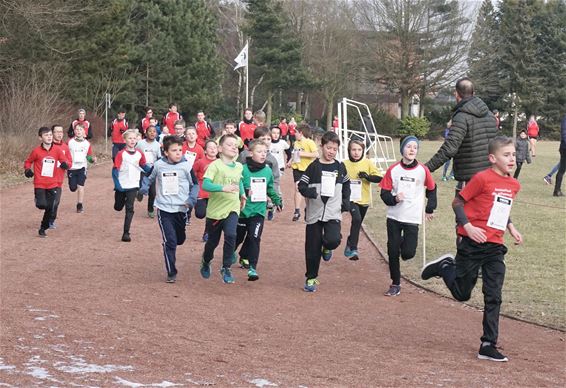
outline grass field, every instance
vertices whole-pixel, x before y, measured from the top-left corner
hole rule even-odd
[[[506,244],[509,250],[506,256],[507,271],[503,292],[502,312],[511,316],[565,330],[566,326],[566,270],[566,198],[552,196],[553,186],[546,185],[542,178],[559,161],[558,142],[538,142],[536,159],[530,165],[524,164],[519,178],[522,188],[514,203],[511,216],[514,224],[523,235],[525,242],[522,246],[515,246],[512,239],[506,232]],[[454,215],[451,206],[454,193],[455,181],[441,182],[442,168],[433,174],[438,186],[438,206],[435,219],[426,225],[426,257],[428,261],[448,252],[455,253]],[[423,263],[422,226],[416,258],[401,264],[402,274],[415,282],[444,295],[450,295],[440,278],[425,282],[420,279],[420,273]],[[378,188],[373,188],[374,208],[369,210],[365,223],[366,229],[386,251],[385,207],[379,197]],[[440,148],[441,142],[421,142],[418,159],[424,163]],[[484,306],[480,280],[469,303],[475,306]],[[563,185],[563,191],[566,191],[566,181]]]

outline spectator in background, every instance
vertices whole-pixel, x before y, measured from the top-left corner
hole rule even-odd
[[[85,132],[85,138],[88,140],[92,138],[93,136],[93,130],[91,125],[90,122],[85,119],[86,115],[86,111],[83,109],[79,109],[78,112],[78,118],[73,121],[70,126],[68,130],[68,137],[73,139],[74,135],[74,131],[77,124],[82,124],[83,127]]]
[[[528,122],[527,127],[527,133],[531,147],[532,156],[536,158],[536,146],[537,140],[539,136],[539,127],[537,123],[534,115],[531,115]]]
[[[560,164],[558,172],[556,178],[555,186],[553,195],[557,197],[561,197],[565,195],[561,192],[561,188],[563,177],[566,171],[566,113],[563,117],[561,124],[561,140],[559,149],[560,155]]]

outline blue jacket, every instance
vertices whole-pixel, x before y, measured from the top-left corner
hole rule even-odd
[[[149,177],[149,183],[150,185],[157,181],[155,205],[158,209],[170,213],[182,212],[185,213],[196,204],[199,191],[199,187],[197,179],[189,164],[184,158],[179,163],[172,163],[165,157],[163,157],[155,163],[152,171]],[[164,184],[164,179],[171,179],[178,184],[172,188]]]

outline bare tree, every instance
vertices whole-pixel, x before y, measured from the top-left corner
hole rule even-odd
[[[464,16],[462,5],[456,1],[450,0],[360,0],[357,4],[359,23],[368,35],[366,42],[367,53],[371,53],[369,65],[373,70],[375,80],[386,85],[390,90],[399,92],[401,101],[401,114],[403,118],[409,114],[409,102],[414,95],[421,96],[421,106],[427,93],[432,92],[453,79],[457,73],[461,72],[467,50],[470,23]]]

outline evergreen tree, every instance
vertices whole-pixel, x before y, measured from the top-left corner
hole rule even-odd
[[[503,92],[500,83],[501,74],[499,60],[499,49],[497,13],[494,8],[491,0],[484,0],[478,14],[476,21],[475,29],[473,33],[468,58],[468,62],[469,68],[468,73],[470,77],[474,82],[476,94],[484,100],[488,105],[492,106],[497,100],[501,98]]]
[[[302,44],[300,40],[291,35],[290,31],[287,27],[286,15],[279,0],[246,0],[248,11],[246,16],[247,24],[244,30],[250,38],[249,59],[251,68],[258,78],[263,76],[263,83],[267,91],[268,99],[267,117],[271,120],[271,109],[273,92],[277,89],[287,90],[300,87],[308,83],[309,78],[305,69],[301,63]]]

